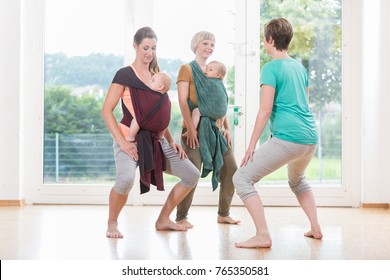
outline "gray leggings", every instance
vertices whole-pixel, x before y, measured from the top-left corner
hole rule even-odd
[[[244,201],[250,197],[258,194],[258,193],[254,186],[260,179],[287,164],[288,170],[288,182],[291,189],[297,197],[298,196],[303,193],[311,190],[311,189],[305,177],[305,171],[310,162],[317,147],[317,145],[306,145],[289,142],[272,137],[255,151],[253,155],[253,161],[247,163],[247,165],[240,167],[233,176],[233,181],[237,193],[243,201]]]
[[[200,171],[187,159],[180,159],[179,155],[175,153],[173,149],[165,139],[160,140],[161,145],[166,158],[166,169],[165,173],[179,177],[181,179],[180,183],[185,186],[191,188],[197,184],[200,177]],[[116,180],[114,186],[116,192],[123,195],[127,195],[130,191],[134,184],[136,167],[138,167],[138,163],[127,154],[121,150],[119,144],[114,140],[113,146],[116,165]]]

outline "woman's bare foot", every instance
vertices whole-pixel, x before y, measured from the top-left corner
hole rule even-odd
[[[178,224],[168,219],[169,220],[164,221],[160,220],[157,220],[155,226],[156,230],[165,230],[182,231],[186,231],[189,229],[184,225]]]
[[[321,231],[321,229],[316,229],[318,230],[311,229],[311,230],[305,233],[304,236],[311,238],[318,239],[322,239],[323,235]]]
[[[226,217],[220,216],[218,214],[217,222],[223,224],[238,224],[242,221],[239,220],[236,220],[229,216],[224,216]]]
[[[235,246],[238,248],[270,248],[272,245],[272,241],[270,237],[268,236],[259,235],[255,235],[255,236],[243,242],[235,243]]]
[[[118,226],[117,222],[110,222],[109,221],[108,226],[106,233],[106,237],[109,238],[123,238],[123,236],[119,230],[118,231]]]
[[[182,219],[182,220],[175,222],[179,225],[183,225],[184,226],[188,229],[192,229],[193,227],[193,226],[190,222],[189,223],[187,219]]]

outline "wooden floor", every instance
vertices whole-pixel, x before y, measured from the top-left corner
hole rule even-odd
[[[308,228],[307,219],[299,207],[269,207],[265,209],[273,244],[272,249],[236,249],[234,243],[251,237],[254,233],[254,227],[244,207],[234,207],[231,211],[233,216],[243,222],[239,225],[222,225],[216,223],[216,207],[193,206],[190,215],[195,227],[187,232],[162,232],[154,230],[154,223],[161,206],[126,206],[120,218],[120,225],[125,238],[117,240],[105,238],[107,206],[49,205],[30,205],[21,207],[0,207],[0,259],[5,260],[258,260],[390,260],[390,210],[378,209],[334,208],[319,208],[318,212],[324,235],[322,241],[306,238],[302,235]]]

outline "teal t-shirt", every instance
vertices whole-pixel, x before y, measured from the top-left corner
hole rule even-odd
[[[270,128],[273,136],[282,140],[302,144],[318,144],[318,134],[316,124],[312,113],[309,107],[306,94],[306,88],[309,86],[308,75],[306,70],[301,63],[291,58],[285,59],[276,59],[264,65],[261,72],[260,85],[266,84],[275,88],[275,92],[274,103],[270,120]]]

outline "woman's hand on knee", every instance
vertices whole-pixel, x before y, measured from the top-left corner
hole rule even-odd
[[[120,148],[131,157],[136,161],[138,160],[138,152],[136,143],[133,143],[128,141],[124,141],[120,143]]]
[[[174,152],[178,154],[181,159],[183,159],[188,158],[187,154],[185,152],[181,146],[182,145],[177,144],[173,142],[171,143],[170,144],[172,148],[173,148]]]
[[[252,162],[253,160],[253,155],[255,148],[250,146],[249,146],[244,156],[244,157],[241,162],[240,167],[247,165],[248,162]]]

